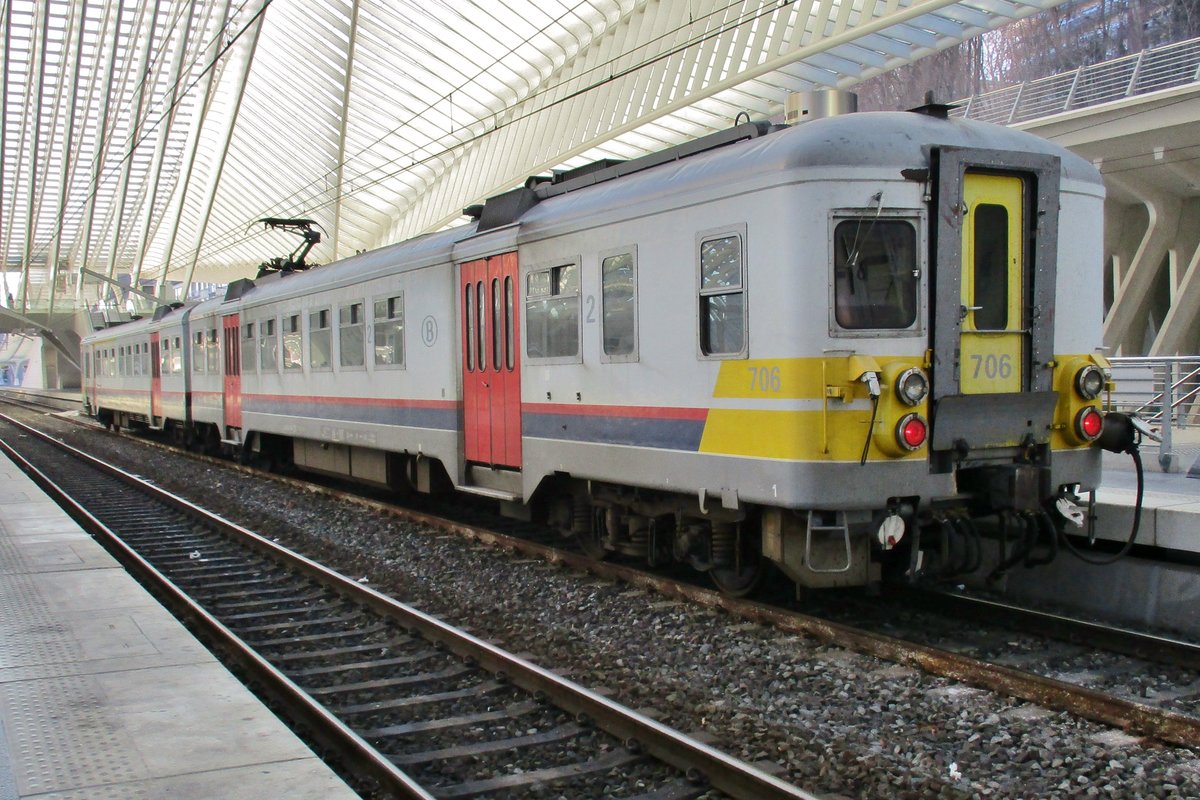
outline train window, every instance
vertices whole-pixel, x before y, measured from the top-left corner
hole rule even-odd
[[[487,370],[486,354],[484,344],[487,332],[486,313],[486,299],[483,281],[477,281],[475,285],[476,301],[476,308],[475,312],[477,321],[475,346],[476,350],[476,361],[481,372]]]
[[[159,376],[170,374],[170,340],[168,336],[160,340],[159,365]]]
[[[504,310],[499,277],[494,277],[491,281],[492,317],[492,367],[499,372],[504,362],[503,336],[506,329],[503,323],[503,316]]]
[[[605,257],[601,260],[602,304],[602,330],[603,354],[611,360],[624,361],[635,359],[625,357],[636,356],[637,340],[637,297],[635,252],[623,252]]]
[[[255,370],[255,363],[257,350],[255,340],[255,323],[251,322],[247,322],[242,325],[242,338],[240,358],[240,374],[252,374]]]
[[[916,228],[908,220],[887,220],[874,217],[842,220],[834,228],[834,301],[836,322],[842,329],[903,329],[911,327],[917,319],[919,271],[917,260]]]
[[[377,366],[404,366],[404,327],[403,294],[399,296],[376,300],[374,304],[374,361]]]
[[[219,370],[220,352],[217,329],[214,327],[207,330],[206,335],[207,341],[205,350],[206,352],[206,365],[208,374],[217,374]]]
[[[974,223],[973,304],[978,307],[973,316],[975,330],[1005,330],[1008,326],[1009,296],[1008,246],[1009,224],[1008,211],[1004,206],[995,204],[979,204],[974,208],[975,219]]]
[[[278,371],[278,357],[276,333],[276,320],[273,318],[259,321],[259,366],[262,371]]]
[[[195,331],[192,335],[192,354],[191,358],[192,366],[192,372],[195,374],[202,374],[205,369],[206,361],[204,331]]]
[[[515,311],[514,282],[512,276],[506,276],[504,283],[504,297],[506,326],[505,345],[505,358],[507,371],[515,370],[515,341],[516,337],[515,322]]]
[[[702,239],[700,245],[700,349],[703,354],[722,356],[742,354],[746,348],[746,313],[742,237],[736,234]]]
[[[465,287],[464,309],[466,310],[466,347],[467,371],[473,372],[475,368],[474,348],[476,320],[474,312],[473,291],[475,286],[469,282]]]
[[[173,342],[171,365],[171,370],[172,374],[182,374],[182,354],[183,350],[181,341],[181,337],[174,337]]]
[[[330,309],[323,309],[309,313],[309,363],[311,369],[328,369],[331,365],[331,334]]]
[[[285,371],[290,370],[299,370],[303,368],[301,325],[299,313],[287,316],[283,320],[282,345],[283,367]]]
[[[576,357],[579,352],[580,293],[578,264],[569,264],[528,273],[527,281],[526,318],[527,356],[534,358]]]
[[[365,330],[364,303],[358,302],[339,307],[339,358],[341,367],[363,367],[365,362]]]

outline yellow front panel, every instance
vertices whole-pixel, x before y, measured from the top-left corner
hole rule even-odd
[[[964,314],[960,344],[960,389],[963,394],[1019,392],[1024,385],[1025,325],[1023,303],[1024,291],[1023,278],[1024,264],[1023,231],[1024,187],[1021,179],[1013,176],[967,173],[964,178],[964,202],[967,208],[963,227],[961,297]]]

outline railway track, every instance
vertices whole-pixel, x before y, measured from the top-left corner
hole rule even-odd
[[[1058,709],[1123,730],[1189,746],[1200,745],[1200,723],[1195,714],[1194,670],[1200,659],[1196,645],[1132,631],[1126,631],[964,597],[936,598],[921,603],[935,606],[943,617],[950,605],[971,605],[977,610],[963,613],[968,624],[934,636],[926,625],[908,624],[902,629],[892,621],[863,622],[871,630],[778,607],[730,599],[701,588],[612,563],[597,563],[571,552],[425,514],[403,510],[359,498],[347,498],[423,525],[462,534],[479,542],[657,592],[661,595],[727,611],[787,633],[797,633],[1001,693]],[[1102,670],[1078,670],[1072,675],[1035,665],[1034,645],[1023,644],[1014,654],[1003,646],[1040,628],[1043,636],[1076,642],[1075,660],[1104,660],[1097,650],[1132,654],[1139,660],[1107,663]],[[1145,668],[1148,662],[1177,667],[1175,686],[1156,699],[1114,695],[1102,687],[1116,675]],[[974,642],[960,637],[982,614],[993,619],[992,626]],[[1003,629],[993,627],[998,617]]]
[[[120,470],[73,449],[10,418],[2,417],[3,449],[53,495],[89,530],[102,537],[141,578],[217,642],[326,748],[358,775],[369,775],[381,794],[419,798],[513,797],[549,786],[569,797],[624,797],[663,800],[704,797],[813,798],[810,794],[456,628],[349,579]]]

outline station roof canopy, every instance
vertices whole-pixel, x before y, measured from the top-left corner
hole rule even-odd
[[[0,185],[0,248],[26,302],[35,304],[57,280],[60,297],[78,285],[129,275],[137,284],[223,282],[255,273],[258,263],[294,249],[297,239],[254,223],[264,217],[305,217],[319,222],[324,237],[309,259],[321,263],[457,223],[464,207],[521,184],[528,175],[605,158],[628,159],[731,126],[742,112],[754,119],[777,116],[789,92],[844,87],[1059,3],[1055,0],[316,0],[5,0]]]

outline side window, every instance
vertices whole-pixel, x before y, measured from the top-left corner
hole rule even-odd
[[[218,331],[216,327],[208,329],[206,333],[207,341],[206,350],[207,370],[208,374],[218,374],[221,354],[218,336]]]
[[[339,362],[342,367],[359,367],[364,366],[365,358],[365,350],[364,333],[365,329],[364,308],[364,303],[359,302],[341,306],[339,310]]]
[[[277,371],[277,355],[276,322],[274,318],[259,321],[259,361],[260,369],[264,372],[272,372]]]
[[[376,300],[373,307],[374,341],[374,361],[377,366],[404,366],[404,323],[403,294],[399,296]]]
[[[170,337],[162,337],[160,341],[159,366],[159,376],[168,375],[170,372],[171,348]]]
[[[301,319],[299,313],[283,317],[283,331],[282,335],[283,353],[283,370],[298,370],[303,369],[301,323]]]
[[[733,356],[745,354],[747,321],[743,240],[742,235],[734,233],[701,238],[700,242],[699,323],[700,351],[705,356]]]
[[[253,374],[255,370],[256,353],[257,349],[255,343],[255,322],[247,322],[242,324],[240,360],[240,368],[241,374]]]
[[[612,361],[632,361],[637,359],[637,291],[636,250],[606,256],[601,259],[602,348],[603,360]]]
[[[569,264],[530,272],[527,276],[526,315],[527,355],[532,358],[555,358],[574,357],[579,354],[580,293],[579,264]]]
[[[331,365],[331,336],[330,313],[329,308],[310,312],[309,317],[309,363],[311,369],[328,369]]]
[[[182,338],[176,335],[173,340],[171,367],[172,374],[182,374],[183,369],[182,362],[183,347],[182,346]]]
[[[192,345],[191,366],[193,374],[201,374],[205,371],[206,361],[204,331],[196,331],[192,333]]]
[[[843,219],[836,222],[833,233],[834,287],[834,317],[838,327],[845,330],[907,329],[917,322],[919,275],[916,228],[910,220],[882,219],[873,216],[868,218]]]

